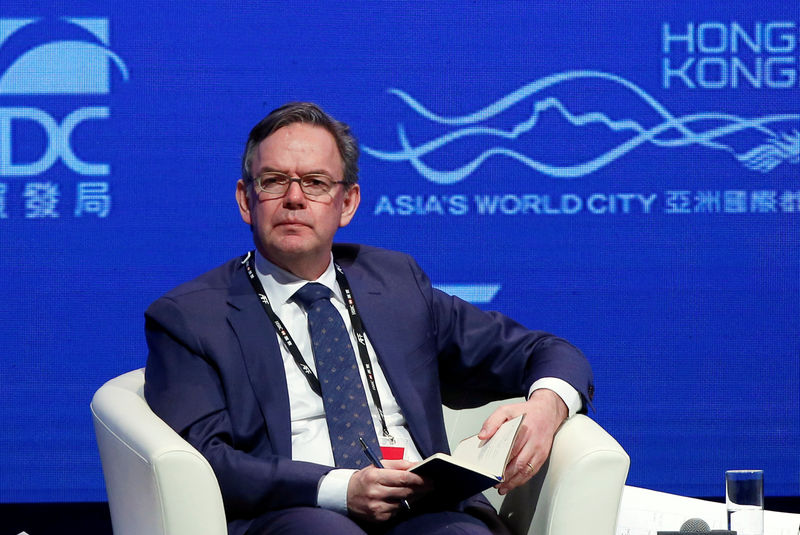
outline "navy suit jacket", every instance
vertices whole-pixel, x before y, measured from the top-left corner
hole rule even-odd
[[[253,518],[270,509],[315,505],[319,479],[333,467],[292,460],[289,397],[278,340],[238,257],[155,300],[145,313],[148,354],[144,395],[154,411],[207,458],[219,480],[231,533],[243,533]],[[486,312],[433,288],[428,278],[409,255],[358,245],[334,245],[334,257],[347,276],[366,331],[406,420],[411,435],[423,457],[448,449],[441,407],[443,402],[456,408],[478,405],[490,400],[525,395],[532,382],[541,377],[559,377],[574,386],[586,403],[592,398],[592,374],[586,358],[568,342],[543,332],[529,330],[498,313]]]

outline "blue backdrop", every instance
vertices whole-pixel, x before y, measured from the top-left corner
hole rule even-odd
[[[725,468],[764,468],[767,495],[800,495],[800,132],[800,4],[794,1],[676,2],[313,2],[301,9],[293,2],[36,2],[3,0],[0,11],[0,502],[104,500],[105,493],[87,405],[103,381],[146,363],[142,312],[160,293],[249,249],[253,243],[233,201],[240,155],[249,128],[269,111],[288,100],[312,100],[352,126],[361,143],[362,204],[354,222],[338,238],[402,250],[415,256],[437,285],[538,328],[558,333],[582,347],[594,367],[596,382],[595,417],[632,456],[629,484],[689,495],[722,495]]]

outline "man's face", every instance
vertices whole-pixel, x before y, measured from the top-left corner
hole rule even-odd
[[[237,199],[243,220],[253,227],[255,245],[261,254],[275,264],[304,278],[311,279],[318,277],[328,265],[334,235],[339,227],[346,226],[354,215],[360,200],[359,185],[353,185],[348,189],[343,184],[335,185],[328,196],[307,198],[297,182],[292,182],[284,197],[268,199],[252,186],[248,187],[241,179],[237,185]],[[343,179],[343,163],[333,136],[325,128],[301,123],[294,123],[279,129],[262,141],[257,148],[250,167],[251,176],[256,177],[267,171],[278,171],[293,177],[299,177],[311,173],[322,173],[338,181]]]

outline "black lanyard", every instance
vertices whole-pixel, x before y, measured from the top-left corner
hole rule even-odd
[[[379,415],[383,436],[393,442],[394,440],[387,427],[371,363],[366,345],[366,337],[361,318],[356,307],[350,286],[340,266],[334,262],[336,279],[344,297],[345,302],[357,341],[358,352],[372,398]],[[298,368],[302,372],[310,387],[317,395],[322,396],[320,382],[306,362],[285,326],[272,309],[265,291],[256,273],[255,266],[255,254],[251,251],[244,256],[241,263],[245,266],[249,280],[275,330],[292,356]]]

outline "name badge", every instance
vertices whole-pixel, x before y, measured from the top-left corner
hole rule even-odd
[[[405,455],[407,447],[405,438],[401,437],[395,437],[391,438],[389,437],[379,436],[378,440],[381,448],[382,458],[386,460],[400,460],[405,459]]]
[[[404,457],[404,452],[405,448],[396,446],[381,446],[382,459],[387,460],[402,460]]]

